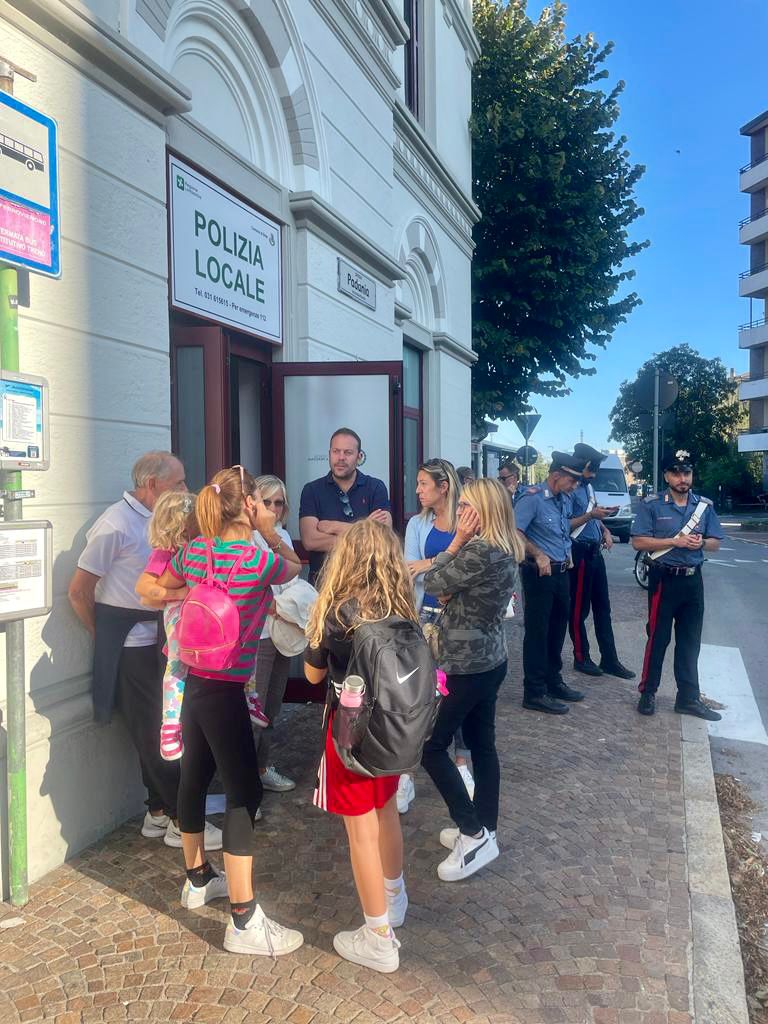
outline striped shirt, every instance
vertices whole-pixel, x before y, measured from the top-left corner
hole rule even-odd
[[[240,611],[241,634],[252,625],[248,640],[241,646],[237,662],[229,669],[220,672],[195,670],[195,674],[205,678],[247,682],[254,668],[259,638],[272,598],[271,584],[285,583],[286,562],[271,550],[265,551],[243,541],[224,541],[216,537],[213,542],[213,574],[216,581],[224,582],[238,556],[244,551],[248,553],[228,591]],[[207,567],[205,538],[199,537],[189,543],[175,555],[168,568],[175,575],[191,587],[207,578]]]

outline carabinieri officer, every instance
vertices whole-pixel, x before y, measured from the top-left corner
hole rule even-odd
[[[593,676],[608,674],[623,679],[633,679],[636,674],[621,664],[618,657],[612,625],[610,601],[606,568],[601,549],[611,550],[613,540],[609,529],[603,521],[616,510],[597,505],[592,481],[606,455],[586,444],[580,443],[574,446],[574,455],[585,460],[583,475],[571,497],[571,512],[572,568],[569,573],[571,600],[569,630],[574,652],[574,670]],[[591,660],[586,624],[591,609],[593,616],[595,633],[601,657],[600,666]]]
[[[647,496],[640,505],[631,530],[634,549],[646,552],[649,570],[647,641],[639,689],[641,694],[638,706],[640,714],[653,715],[655,711],[655,695],[660,683],[663,663],[674,623],[676,639],[674,665],[677,693],[674,711],[717,722],[722,716],[701,702],[697,666],[701,642],[704,602],[701,568],[705,551],[717,551],[725,536],[710,499],[692,493],[692,464],[689,452],[681,449],[666,456],[662,462],[667,489],[663,494]]]
[[[566,714],[570,708],[561,701],[576,702],[583,700],[584,694],[566,685],[562,677],[562,649],[568,624],[570,600],[568,573],[571,553],[570,522],[571,505],[569,496],[580,482],[584,461],[571,454],[554,452],[546,483],[523,488],[515,502],[516,525],[525,543],[526,557],[521,569],[525,601],[523,654],[524,674],[523,708],[553,714]]]

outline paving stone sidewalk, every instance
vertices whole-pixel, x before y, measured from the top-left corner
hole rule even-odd
[[[292,710],[278,730],[279,767],[299,780],[294,793],[266,795],[256,854],[256,892],[268,914],[303,931],[306,944],[296,954],[276,960],[229,955],[221,947],[228,906],[224,900],[198,911],[184,911],[177,900],[183,875],[180,852],[140,837],[136,819],[33,886],[23,926],[0,931],[0,1022],[55,1020],[57,1024],[125,1020],[314,1024],[412,1022],[426,1024],[692,1024],[689,984],[691,929],[686,869],[680,722],[667,689],[654,720],[636,715],[634,685],[607,678],[588,683],[589,698],[562,719],[538,715],[521,709],[520,627],[510,629],[510,676],[502,690],[498,726],[502,773],[501,858],[466,883],[440,883],[435,868],[444,853],[436,836],[447,821],[443,806],[423,772],[417,779],[417,799],[404,823],[410,908],[402,939],[400,971],[382,976],[338,959],[331,944],[333,932],[361,923],[340,822],[310,806],[319,719],[317,707]],[[0,922],[20,913],[2,903]]]

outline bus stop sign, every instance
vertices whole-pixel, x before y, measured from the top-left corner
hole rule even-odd
[[[5,93],[0,92],[0,260],[35,272],[57,277],[61,273],[58,180],[57,127],[55,121]]]

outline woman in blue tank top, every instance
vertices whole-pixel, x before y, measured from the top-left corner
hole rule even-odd
[[[439,621],[441,606],[436,596],[425,595],[423,580],[435,557],[447,548],[455,536],[457,509],[461,487],[454,466],[446,460],[436,458],[423,463],[418,470],[416,492],[422,508],[422,512],[409,520],[405,536],[405,557],[413,578],[417,610],[426,632]],[[469,752],[459,730],[455,738],[455,760],[471,798],[474,790],[474,781],[468,765]],[[415,795],[413,780],[410,775],[401,775],[397,797],[398,811],[406,813]]]

